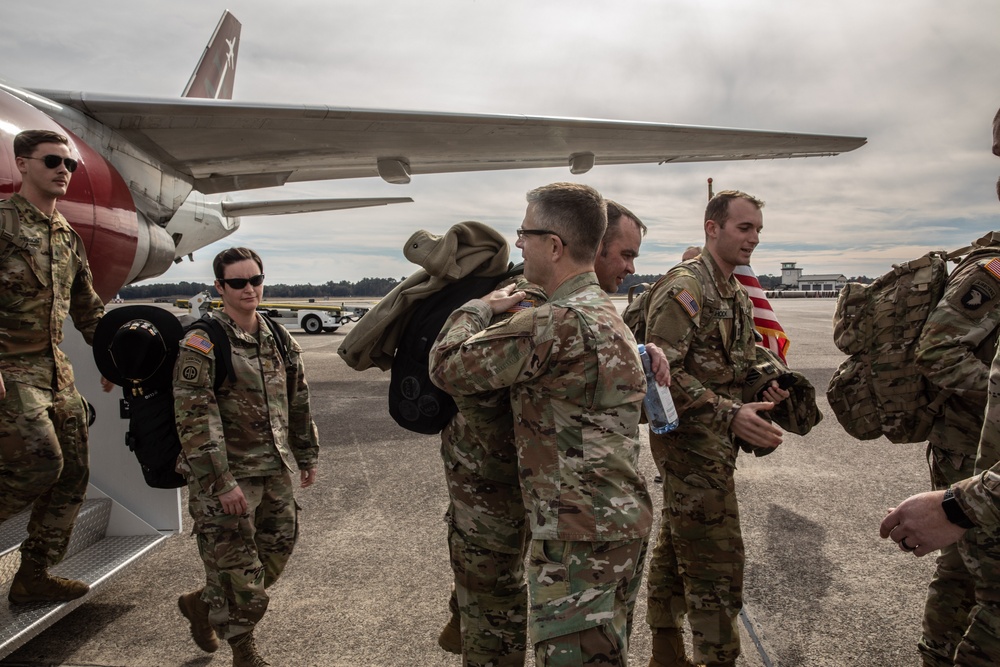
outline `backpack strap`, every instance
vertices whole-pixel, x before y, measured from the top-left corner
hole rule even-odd
[[[270,331],[280,355],[287,367],[290,361],[289,350],[291,341],[289,332],[285,329],[273,321],[269,316],[262,312],[258,311]]]
[[[232,361],[232,348],[228,337],[221,323],[210,316],[207,313],[188,326],[187,330],[197,329],[206,332],[215,348],[215,378],[213,389],[218,390],[226,379],[235,382],[235,373]]]
[[[0,265],[4,262],[16,251],[25,249],[27,244],[21,234],[21,222],[18,210],[14,204],[8,200],[0,200]]]

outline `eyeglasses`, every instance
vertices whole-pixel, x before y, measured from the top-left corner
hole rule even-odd
[[[558,237],[564,246],[568,245],[564,239],[557,233],[553,231],[540,229],[529,229],[517,228],[516,233],[519,240],[526,235],[552,235]]]
[[[248,283],[255,288],[263,284],[264,278],[264,274],[259,274],[248,278],[241,278],[219,279],[219,281],[233,289],[244,289]]]
[[[61,164],[64,164],[68,172],[72,173],[77,169],[78,161],[71,158],[50,154],[40,158],[32,157],[26,157],[23,159],[30,159],[43,161],[44,164],[47,168],[52,169],[58,168]]]

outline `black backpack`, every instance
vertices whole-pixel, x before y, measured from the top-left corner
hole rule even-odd
[[[130,420],[125,442],[139,462],[145,482],[151,487],[168,489],[182,487],[187,484],[186,479],[174,469],[182,447],[176,429],[174,415],[174,400],[171,385],[153,388],[137,393],[128,388],[123,388],[122,417]],[[216,368],[214,389],[218,390],[226,380],[235,382],[231,344],[220,322],[206,315],[186,327],[183,333],[196,329],[205,332],[215,347]],[[275,340],[278,350],[291,375],[288,352],[290,337],[285,329],[276,325],[268,316],[261,313]],[[171,368],[176,359],[170,359]]]
[[[507,279],[523,273],[523,264],[517,264],[501,275],[489,277],[469,276],[456,281],[417,303],[412,309],[410,319],[403,331],[392,362],[388,399],[390,416],[403,428],[422,434],[435,434],[440,432],[458,411],[454,399],[431,382],[429,376],[429,352],[448,317],[457,309],[469,301],[486,295]]]

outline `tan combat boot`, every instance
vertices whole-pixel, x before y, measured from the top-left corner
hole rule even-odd
[[[450,619],[441,631],[438,639],[438,643],[441,648],[447,652],[460,655],[462,654],[462,641],[460,625],[460,617],[457,608],[451,608],[452,615]]]
[[[178,599],[178,606],[182,614],[189,622],[192,637],[197,646],[206,652],[212,653],[218,650],[220,643],[216,633],[208,619],[209,605],[201,599],[203,588],[192,592],[181,595]]]
[[[233,653],[233,667],[270,667],[270,663],[266,662],[258,652],[252,632],[248,632],[228,639],[230,645]]]
[[[11,604],[23,604],[35,602],[67,602],[82,597],[90,590],[90,586],[83,582],[50,575],[42,565],[29,558],[22,558],[21,564],[12,582],[8,595]]]
[[[652,635],[652,655],[648,667],[694,667],[687,659],[682,636],[680,629],[662,628],[654,628]]]

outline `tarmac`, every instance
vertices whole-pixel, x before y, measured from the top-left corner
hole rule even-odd
[[[823,397],[830,377],[844,357],[832,343],[833,299],[776,300],[771,304],[792,341],[789,362],[815,385],[825,418],[807,437],[789,435],[773,454],[758,459],[741,453],[736,479],[746,546],[745,610],[755,637],[745,634],[740,667],[910,666],[920,664],[916,648],[926,588],[933,568],[933,558],[917,559],[878,537],[878,525],[888,508],[912,494],[930,489],[923,444],[895,445],[883,439],[861,442],[844,433]],[[416,435],[397,426],[388,415],[386,400],[389,376],[376,369],[358,373],[348,368],[336,353],[346,329],[315,336],[295,333],[305,352],[312,404],[322,443],[318,482],[297,495],[302,519],[300,540],[284,576],[271,590],[271,605],[256,634],[262,653],[273,666],[458,667],[462,659],[439,649],[435,639],[448,617],[447,603],[451,578],[443,516],[447,501],[439,454],[440,437]],[[74,612],[0,662],[4,667],[100,667],[229,666],[232,656],[225,645],[215,654],[203,654],[191,641],[187,624],[177,611],[177,595],[200,586],[203,574],[193,536],[181,533]],[[650,656],[650,634],[645,622],[645,590],[641,591],[628,663],[645,666]],[[645,447],[642,468],[652,487],[656,470]],[[653,491],[658,516],[663,494]]]

